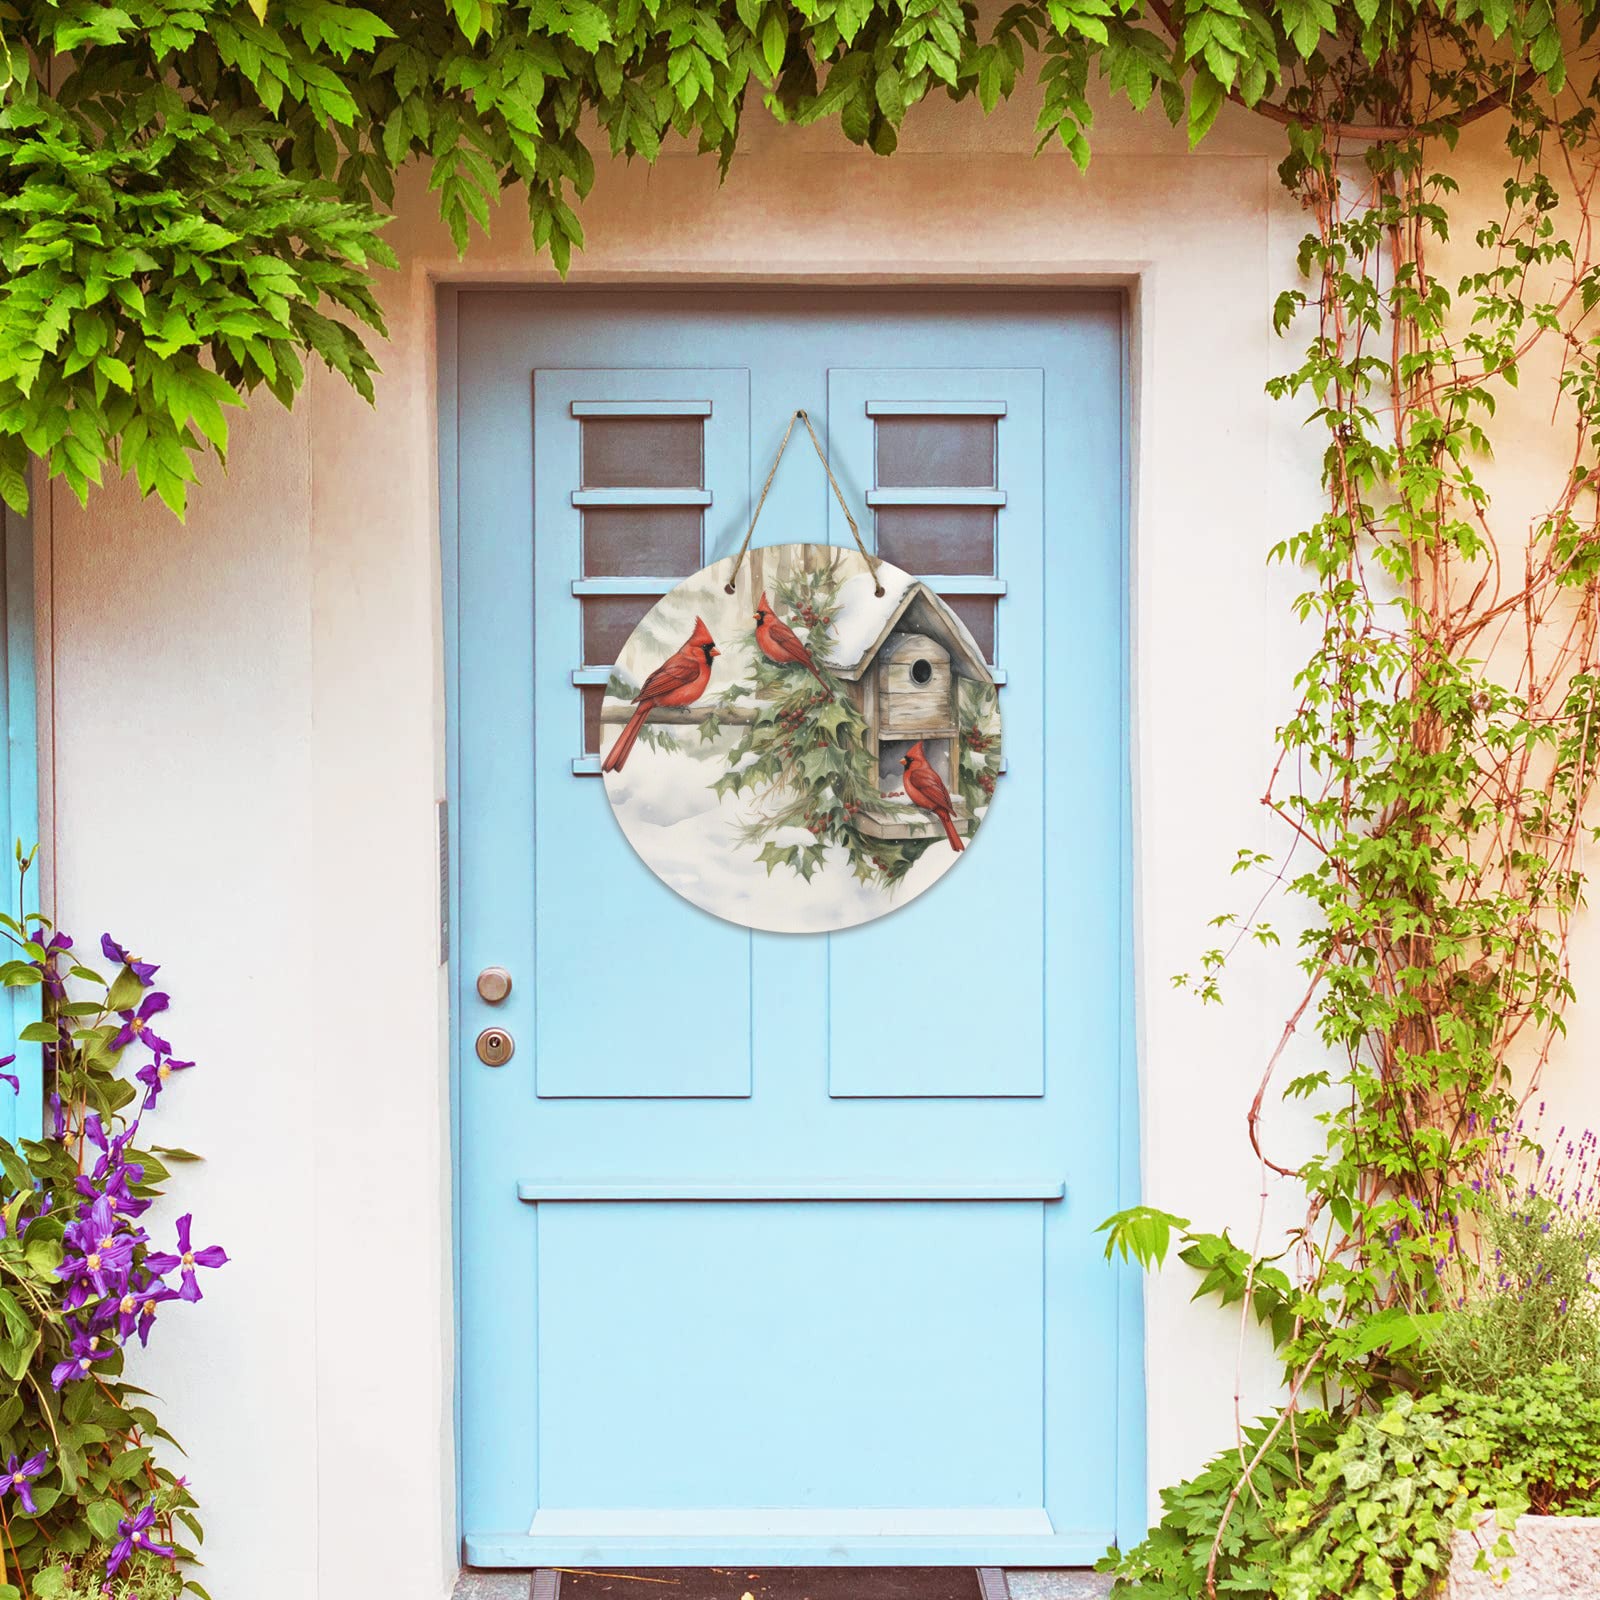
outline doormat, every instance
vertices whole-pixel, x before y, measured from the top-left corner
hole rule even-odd
[[[762,1569],[637,1569],[624,1572],[580,1572],[561,1570],[560,1600],[979,1600],[980,1591],[975,1568],[827,1567]]]

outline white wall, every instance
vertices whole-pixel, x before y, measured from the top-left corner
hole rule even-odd
[[[219,1600],[280,1600],[284,1594],[434,1600],[453,1576],[449,1385],[449,1230],[444,991],[435,960],[434,802],[443,785],[431,320],[436,278],[540,280],[513,202],[493,239],[458,265],[415,182],[394,233],[404,266],[383,285],[392,331],[375,411],[320,371],[291,419],[265,400],[237,423],[228,473],[208,469],[186,528],[119,484],[81,511],[59,487],[52,494],[57,869],[61,920],[96,937],[103,925],[164,960],[176,1040],[203,1062],[170,1096],[172,1138],[210,1153],[211,1165],[181,1179],[207,1237],[224,1239],[235,1259],[194,1313],[169,1315],[145,1368],[191,1455]],[[1273,348],[1267,311],[1289,272],[1301,218],[1277,191],[1274,131],[1232,116],[1199,156],[1154,121],[1107,113],[1087,179],[1056,154],[1034,159],[1029,105],[990,118],[940,101],[916,115],[891,161],[856,152],[830,129],[778,129],[753,112],[746,151],[720,186],[713,162],[674,154],[653,168],[606,165],[583,215],[590,242],[573,280],[1125,281],[1136,304],[1135,564],[1139,1022],[1148,1198],[1249,1238],[1258,1186],[1242,1116],[1293,989],[1289,957],[1247,958],[1225,1007],[1203,1010],[1168,985],[1207,942],[1206,918],[1240,902],[1226,870],[1236,847],[1269,842],[1258,797],[1297,651],[1284,606],[1294,579],[1267,573],[1263,552],[1308,514],[1307,441],[1261,388],[1289,354]],[[1229,1433],[1236,1318],[1189,1304],[1192,1279],[1171,1267],[1148,1293],[1152,1485],[1189,1470]],[[1262,1404],[1266,1368],[1253,1356],[1245,1373]]]

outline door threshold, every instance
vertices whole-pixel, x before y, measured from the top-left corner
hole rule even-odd
[[[776,1571],[718,1564],[714,1567],[637,1570],[630,1569],[546,1566],[530,1570],[463,1570],[453,1592],[453,1600],[596,1600],[596,1589],[606,1592],[607,1600],[622,1594],[630,1600],[712,1600],[766,1590]],[[1101,1600],[1110,1593],[1111,1578],[1086,1566],[1009,1568],[982,1566],[967,1569],[973,1573],[972,1600]],[[918,1580],[927,1580],[926,1592],[943,1600],[956,1595],[957,1567],[932,1567],[920,1562],[915,1566],[852,1568],[851,1600],[920,1600]],[[795,1587],[825,1595],[841,1578],[835,1569],[799,1568],[777,1569]]]
[[[468,1534],[464,1556],[471,1567],[495,1569],[580,1568],[612,1570],[679,1568],[747,1567],[752,1570],[782,1567],[979,1567],[984,1565],[1033,1569],[1091,1568],[1113,1541],[1109,1529],[1039,1535],[880,1536],[818,1533],[759,1538],[720,1535],[619,1537],[602,1540],[580,1536],[536,1536],[522,1532]],[[674,1600],[664,1595],[649,1600]]]

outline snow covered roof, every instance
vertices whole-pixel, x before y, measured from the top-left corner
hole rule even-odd
[[[939,640],[950,650],[953,670],[959,676],[983,683],[993,682],[983,654],[962,622],[941,603],[926,584],[901,574],[891,577],[885,573],[885,595],[875,596],[875,580],[869,571],[847,578],[838,591],[838,610],[833,621],[834,641],[827,663],[840,677],[853,681],[861,677],[893,630],[917,631]]]

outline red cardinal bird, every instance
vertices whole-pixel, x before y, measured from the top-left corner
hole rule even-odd
[[[764,591],[760,597],[755,614],[757,643],[767,658],[776,664],[783,665],[791,664],[804,666],[824,688],[828,688],[810,652],[791,627],[781,620],[771,608],[767,595]]]
[[[952,821],[952,801],[943,781],[924,755],[922,741],[911,746],[902,761],[905,793],[916,806],[935,815],[942,824],[952,849],[960,853],[964,848]]]
[[[696,616],[694,630],[686,643],[647,677],[636,698],[636,709],[602,764],[602,772],[620,771],[630,754],[641,727],[657,707],[682,707],[693,703],[704,691],[711,675],[713,658],[721,654],[703,620]]]

